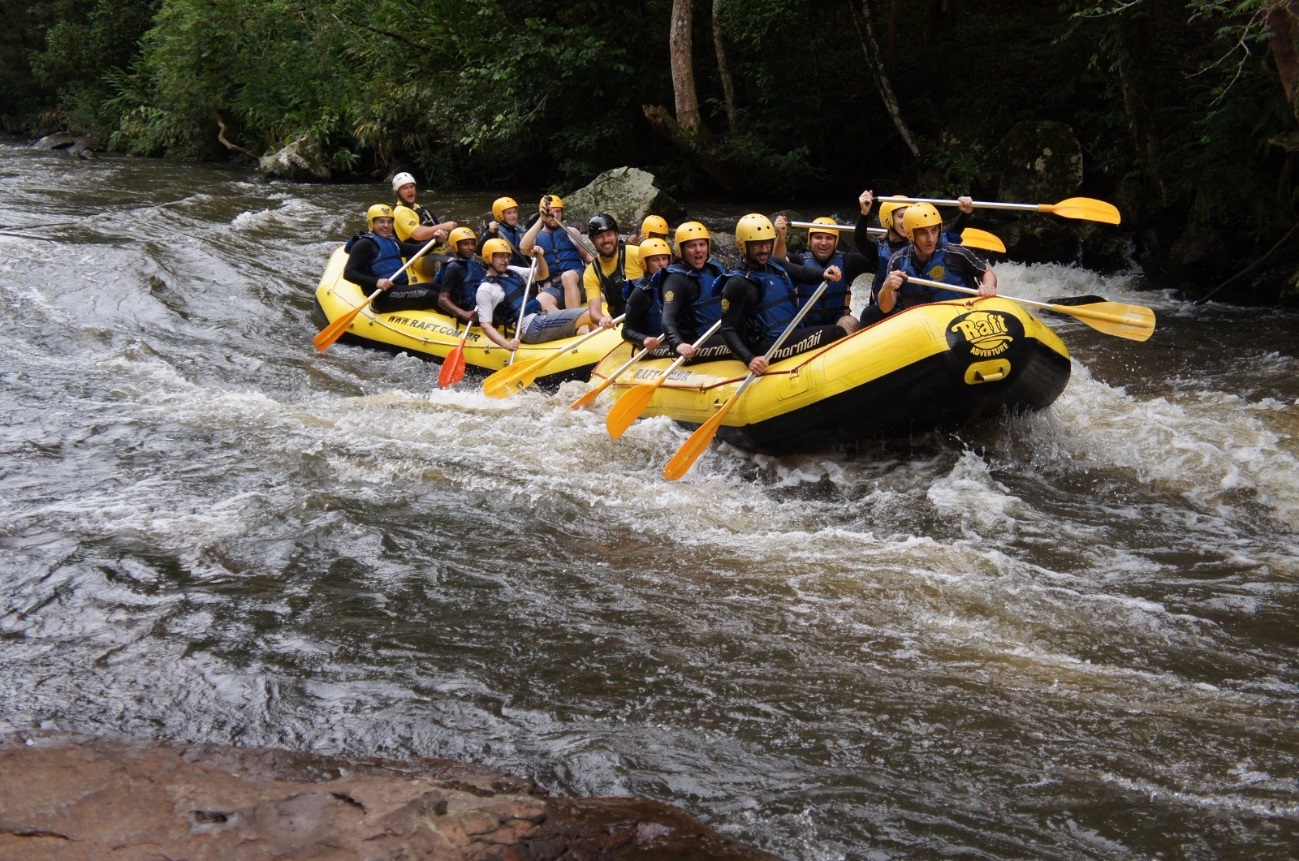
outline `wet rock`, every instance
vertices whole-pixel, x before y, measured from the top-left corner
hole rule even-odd
[[[316,142],[308,137],[303,136],[290,143],[273,155],[262,157],[260,161],[260,172],[264,179],[285,179],[296,182],[327,181],[331,178],[331,171],[327,161]]]
[[[601,174],[586,186],[565,197],[566,210],[565,218],[571,224],[582,229],[590,216],[599,213],[610,213],[618,222],[621,232],[625,234],[636,233],[644,217],[651,214],[661,215],[673,225],[686,217],[686,211],[684,207],[656,186],[653,174],[636,168],[620,167]]]
[[[1006,245],[1008,258],[1019,262],[1036,263],[1075,263],[1080,255],[1080,242],[1078,229],[1052,217],[1034,215],[1018,219],[994,230]]]
[[[327,859],[457,859],[527,861],[531,859],[770,859],[774,857],[745,847],[666,804],[635,798],[564,799],[545,795],[531,781],[454,762],[430,759],[402,762],[200,744],[170,744],[39,733],[19,733],[0,738],[0,858],[45,859],[159,858],[323,861]]]
[[[31,146],[39,150],[48,150],[59,149],[71,146],[75,142],[75,138],[70,134],[63,132],[45,135]]]
[[[1168,248],[1165,270],[1176,285],[1194,294],[1223,282],[1230,273],[1233,265],[1231,252],[1218,232],[1200,228],[1189,228],[1181,233]]]
[[[1071,127],[1062,122],[1018,122],[993,150],[989,160],[990,172],[997,180],[999,198],[1008,202],[1052,203],[1076,194],[1084,179],[1081,146]]]

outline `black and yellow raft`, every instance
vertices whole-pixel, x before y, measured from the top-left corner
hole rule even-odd
[[[901,436],[934,428],[957,426],[989,417],[1038,410],[1049,406],[1063,392],[1070,375],[1070,355],[1058,335],[1025,308],[1007,299],[989,298],[928,304],[910,308],[818,350],[773,363],[728,412],[716,437],[748,451],[777,454],[817,451],[860,439]],[[682,366],[657,388],[643,416],[666,416],[688,425],[702,425],[736,392],[749,370],[736,359]],[[633,386],[652,382],[672,363],[666,359],[637,363],[612,384],[616,396]],[[604,380],[631,357],[629,345],[613,350],[595,369],[592,378]]]
[[[443,360],[459,344],[464,326],[453,317],[433,310],[406,311],[378,313],[367,307],[356,319],[340,340],[396,353],[404,352],[430,359]],[[549,387],[570,380],[586,381],[601,358],[622,341],[617,330],[607,330],[573,349],[577,337],[536,344],[520,345],[514,364],[564,353],[547,364],[536,383]],[[361,288],[343,277],[348,255],[342,246],[332,253],[315,294],[317,305],[330,323],[357,307],[367,296]],[[504,368],[510,357],[509,352],[490,341],[478,326],[473,326],[466,339],[464,354],[466,366],[488,373]]]

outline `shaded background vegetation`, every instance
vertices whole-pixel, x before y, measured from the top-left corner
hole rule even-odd
[[[720,32],[735,78],[734,125],[730,124],[713,45],[712,1],[697,0],[694,18],[694,70],[705,123],[726,155],[730,195],[850,201],[863,188],[949,195],[984,191],[991,151],[1020,120],[1055,120],[1072,125],[1085,151],[1085,194],[1117,200],[1129,225],[1154,249],[1147,268],[1157,276],[1176,240],[1201,243],[1202,288],[1271,251],[1269,275],[1252,278],[1236,297],[1256,301],[1294,299],[1299,262],[1286,238],[1299,210],[1295,173],[1299,135],[1293,82],[1276,58],[1276,18],[1297,11],[1293,0],[1076,0],[1010,3],[987,0],[867,0],[882,63],[921,155],[914,158],[888,114],[869,69],[858,25],[863,6],[849,0],[779,0],[767,4],[720,3]],[[642,106],[674,104],[669,58],[670,0],[650,0],[644,5],[570,0],[506,4],[485,0],[55,0],[3,3],[8,26],[0,36],[1,115],[8,132],[95,132],[109,148],[139,154],[223,160],[235,146],[260,155],[306,134],[322,147],[338,176],[378,177],[397,167],[414,168],[428,184],[516,189],[583,184],[600,171],[626,163],[651,170],[679,197],[718,195],[717,179],[696,157],[651,131]]]

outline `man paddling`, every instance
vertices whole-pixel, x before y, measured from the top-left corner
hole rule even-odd
[[[801,308],[791,271],[797,279],[822,278],[830,283],[839,280],[842,272],[833,264],[822,271],[815,264],[804,267],[783,266],[771,260],[776,238],[774,224],[765,216],[755,212],[742,217],[736,226],[736,244],[744,256],[740,267],[729,272],[722,293],[722,325],[720,333],[730,350],[755,374],[765,374],[769,366],[765,354],[793,321]],[[784,346],[771,357],[773,362],[821,347],[845,336],[845,331],[837,325],[820,325],[797,328],[786,338]]]
[[[879,310],[885,315],[923,303],[967,298],[965,294],[906,283],[911,276],[978,290],[981,297],[996,296],[997,277],[986,261],[966,246],[948,242],[943,233],[942,220],[936,208],[925,202],[908,208],[903,220],[903,228],[910,240],[910,244],[894,255],[890,262],[890,271],[881,288],[878,299]]]
[[[384,291],[372,301],[374,310],[380,313],[394,311],[431,309],[437,307],[437,291],[431,283],[411,284],[404,270],[394,280],[389,277],[402,267],[404,260],[419,252],[424,243],[399,241],[394,235],[393,209],[385,204],[375,204],[367,210],[368,232],[353,237],[346,245],[348,256],[343,278],[361,287],[368,294],[378,290]]]
[[[649,358],[675,357],[675,353],[663,345],[662,306],[657,285],[663,279],[654,279],[656,274],[671,264],[671,247],[663,239],[651,238],[642,241],[639,247],[640,258],[645,270],[644,275],[626,285],[626,299],[625,316],[621,331],[623,339],[650,352]]]
[[[663,329],[666,346],[675,354],[685,357],[689,363],[730,357],[730,351],[719,335],[713,335],[696,350],[694,344],[710,326],[721,318],[721,288],[725,273],[724,267],[711,257],[711,237],[706,227],[698,221],[689,221],[680,225],[675,233],[679,261],[672,263],[655,277],[662,280],[658,287],[663,303]]]
[[[477,240],[470,228],[458,227],[451,232],[448,241],[455,250],[455,255],[448,260],[439,271],[435,280],[438,290],[437,306],[440,310],[466,323],[476,320],[477,314],[476,303],[477,289],[486,273],[484,267],[475,258]]]

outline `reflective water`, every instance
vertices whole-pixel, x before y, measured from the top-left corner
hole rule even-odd
[[[688,434],[664,419],[640,422],[615,444],[604,434],[603,413],[564,410],[583,387],[488,401],[471,387],[437,391],[437,366],[342,345],[316,354],[312,289],[330,250],[354,230],[383,187],[262,185],[239,170],[110,158],[81,161],[0,144],[0,686],[0,730],[27,726],[352,753],[460,757],[532,776],[556,793],[647,795],[674,803],[748,842],[788,858],[1289,858],[1299,853],[1297,445],[1299,318],[1281,312],[1190,306],[1119,279],[1062,267],[1000,266],[1003,293],[1036,300],[1086,293],[1154,305],[1160,329],[1146,344],[1109,337],[1069,319],[1053,321],[1076,357],[1071,385],[1051,411],[996,427],[863,447],[859,452],[772,459],[717,446],[679,483],[662,482],[658,471]],[[497,192],[423,195],[440,215],[476,220]]]

